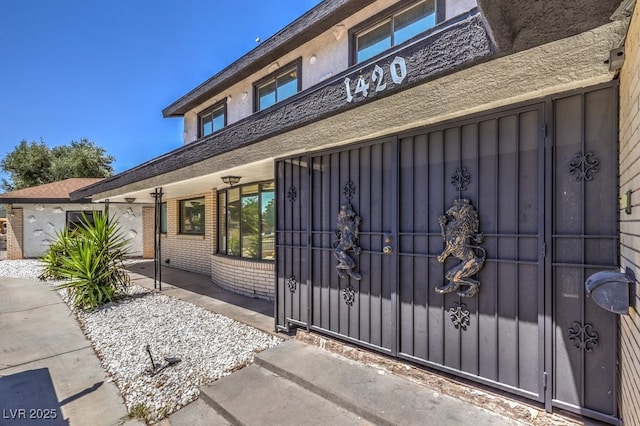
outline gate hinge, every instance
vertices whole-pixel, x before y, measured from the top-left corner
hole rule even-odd
[[[545,390],[547,388],[548,376],[548,375],[545,371],[543,374],[543,386]]]

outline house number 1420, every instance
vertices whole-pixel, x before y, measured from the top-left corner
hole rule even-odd
[[[357,94],[362,94],[363,97],[367,97],[369,93],[370,85],[375,85],[375,93],[386,90],[387,84],[384,80],[384,72],[382,68],[376,64],[371,75],[371,84],[366,81],[362,76],[358,78],[355,89],[352,94],[351,84],[352,80],[347,77],[344,81],[346,92],[346,101],[351,102]],[[389,69],[392,80],[395,84],[399,84],[403,82],[407,75],[407,69],[405,60],[401,57],[396,57],[391,63]]]

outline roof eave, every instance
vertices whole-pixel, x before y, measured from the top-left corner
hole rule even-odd
[[[376,1],[374,0],[325,0],[277,33],[206,81],[167,107],[162,111],[165,118],[182,116],[187,112],[219,92],[244,79],[273,62],[274,58],[278,58],[302,45],[361,9]]]
[[[72,204],[91,203],[91,198],[86,197],[75,200],[68,198],[0,198],[0,204],[53,204],[55,203]]]

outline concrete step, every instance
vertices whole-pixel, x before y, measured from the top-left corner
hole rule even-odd
[[[201,390],[201,399],[216,410],[231,424],[258,425],[348,425],[352,424],[405,425],[469,425],[480,426],[521,425],[517,421],[503,417],[477,406],[465,403],[405,379],[296,340],[290,340],[256,355],[254,364],[219,380]]]
[[[362,418],[308,390],[256,364],[252,364],[201,389],[200,398],[213,408],[232,424],[274,426],[303,425],[366,425],[371,424]]]
[[[257,355],[255,360],[256,364],[273,372],[375,424],[386,425],[472,425],[476,426],[515,425],[521,424],[476,406],[466,404],[455,398],[440,393],[389,373],[300,342],[292,340]]]

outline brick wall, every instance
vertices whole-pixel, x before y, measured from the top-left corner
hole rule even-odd
[[[167,199],[167,234],[162,237],[162,262],[172,267],[208,275],[211,273],[211,255],[215,250],[214,244],[216,236],[215,221],[215,191],[202,194],[195,194],[179,199]],[[179,235],[179,200],[184,199],[191,199],[196,198],[205,196],[205,235]]]
[[[620,74],[620,195],[623,199],[628,190],[632,190],[632,211],[630,215],[621,210],[620,215],[620,251],[622,267],[629,267],[635,272],[636,280],[640,279],[640,6],[636,5],[625,44],[626,59]],[[640,405],[637,398],[640,393],[640,301],[640,286],[636,282],[636,290],[629,316],[621,316],[620,333],[620,414],[625,425],[640,425]]]
[[[20,208],[11,208],[7,210],[8,221],[7,236],[7,259],[17,260],[18,259],[23,259],[23,210]]]
[[[275,275],[274,262],[262,261],[253,261],[220,255],[214,255],[211,260],[212,268],[211,274],[213,282],[221,287],[240,294],[255,298],[265,299],[273,301],[275,298]]]
[[[143,207],[142,224],[143,232],[143,247],[142,254],[143,258],[153,259],[154,255],[154,215],[155,211],[154,207]]]

